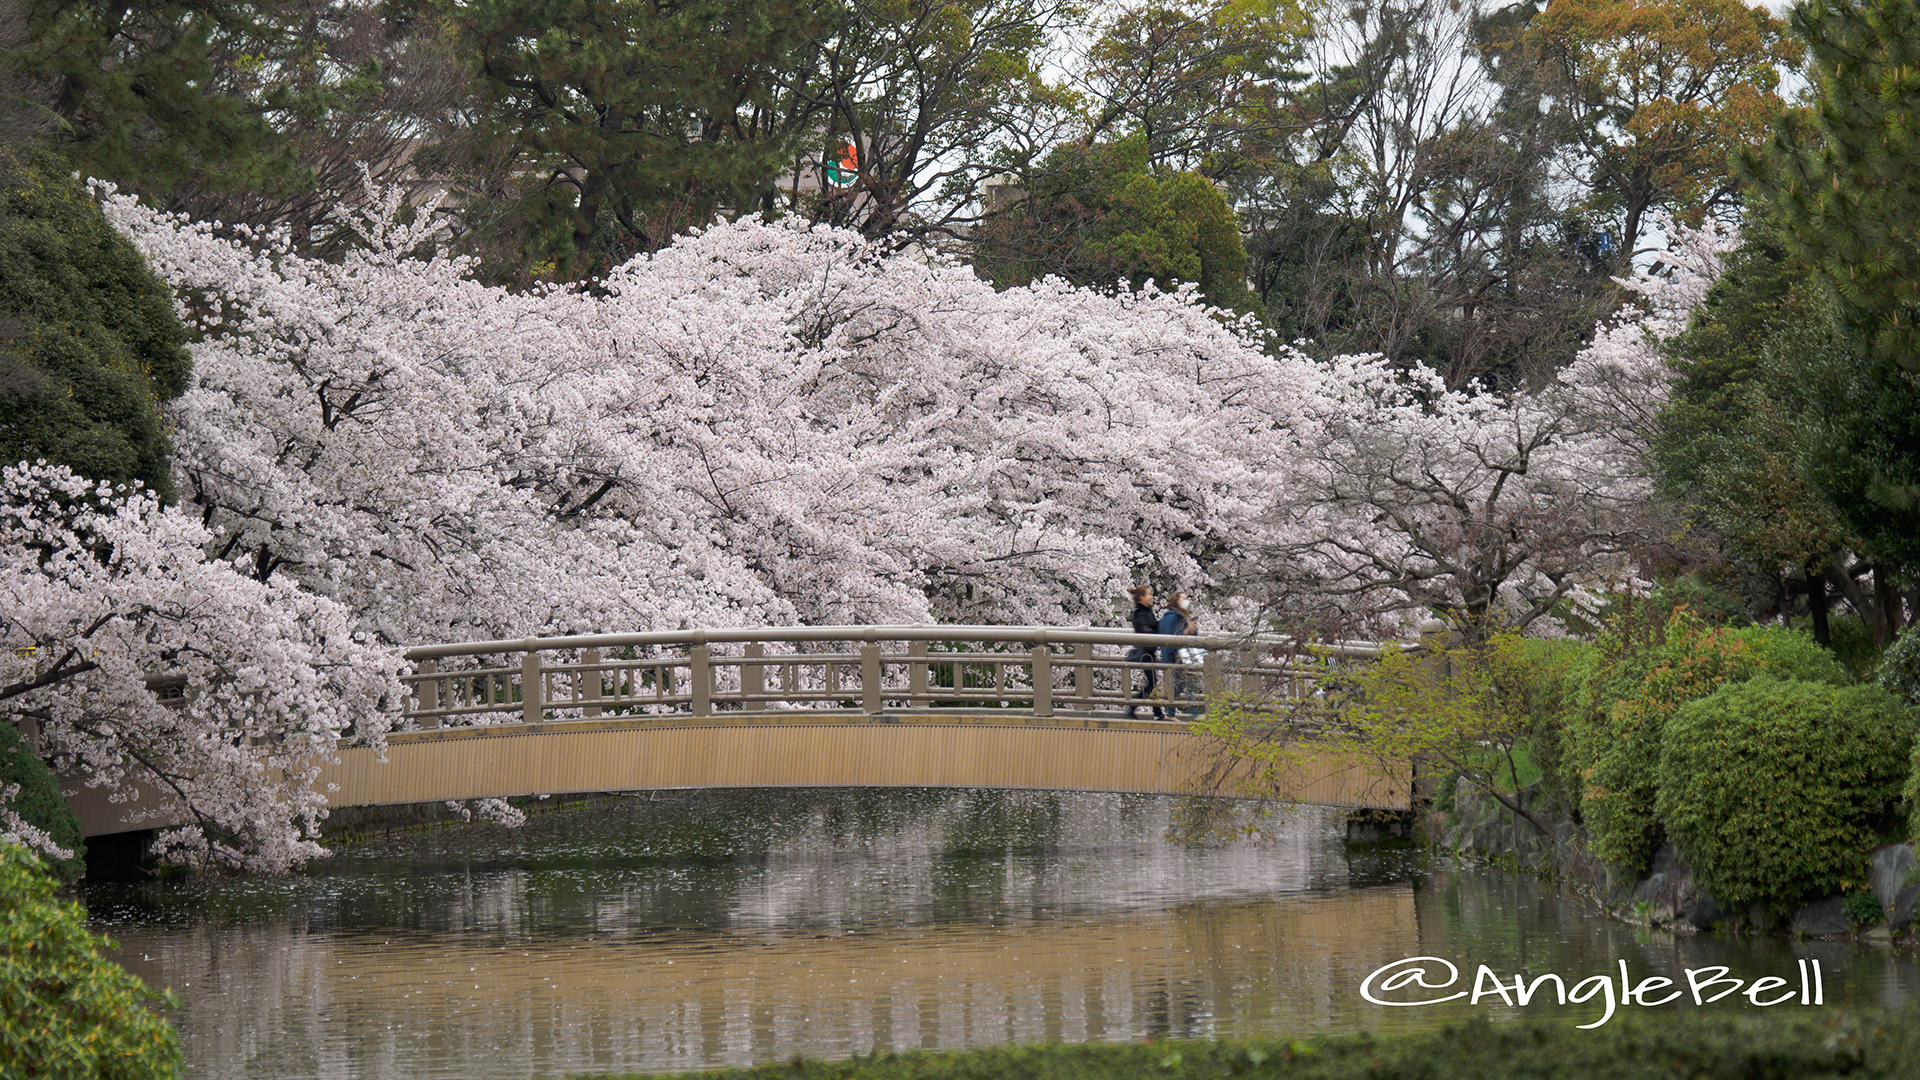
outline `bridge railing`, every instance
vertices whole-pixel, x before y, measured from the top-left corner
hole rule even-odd
[[[1115,717],[1132,708],[1196,713],[1228,693],[1298,701],[1316,695],[1327,657],[1361,660],[1376,655],[1378,645],[1351,642],[1317,646],[1312,657],[1286,639],[1265,637],[1173,636],[1087,628],[979,626],[877,626],[728,629],[597,635],[427,646],[412,649],[404,727],[420,728],[646,717],[702,719],[785,713],[797,719],[994,712],[1008,718]],[[1161,664],[1161,648],[1198,650],[1198,664]],[[1136,699],[1143,668],[1158,675],[1153,697]],[[1134,648],[1153,649],[1152,660],[1128,659]]]

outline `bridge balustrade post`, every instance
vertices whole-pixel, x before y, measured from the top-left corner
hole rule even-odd
[[[868,641],[861,644],[860,655],[863,709],[869,715],[875,715],[883,710],[882,700],[880,647],[877,642]]]
[[[439,728],[443,718],[437,712],[441,708],[440,695],[440,681],[437,677],[423,680],[415,683],[419,701],[418,712],[424,714],[417,719],[418,726],[425,728]],[[437,660],[427,659],[416,664],[416,673],[436,676],[438,669]]]
[[[1251,650],[1241,650],[1236,655],[1237,664],[1241,667],[1240,686],[1241,693],[1250,700],[1257,700],[1264,692],[1264,681],[1263,674],[1259,669],[1259,655]]]
[[[1082,707],[1091,707],[1094,689],[1091,663],[1093,646],[1089,643],[1083,642],[1074,644],[1074,695]]]
[[[764,665],[756,662],[764,657],[766,651],[762,642],[749,642],[744,647],[744,658],[741,665],[742,707],[745,711],[754,712],[764,709],[766,704],[764,696],[766,682]]]
[[[1035,717],[1050,717],[1054,714],[1052,688],[1052,673],[1051,656],[1044,636],[1034,643],[1032,653],[1033,710]]]
[[[1202,671],[1203,705],[1218,701],[1226,693],[1225,666],[1221,651],[1217,649],[1208,649],[1203,656]]]
[[[928,670],[928,649],[926,640],[916,639],[908,644],[909,691],[909,708],[923,708],[929,705],[927,692]]]
[[[706,717],[711,715],[712,673],[708,648],[703,642],[689,647],[691,714],[696,717]]]
[[[580,667],[584,669],[577,673],[581,697],[590,704],[586,705],[584,712],[585,717],[598,717],[602,715],[602,707],[598,704],[603,694],[602,672],[598,668],[600,661],[600,651],[594,648],[586,648],[581,651]]]
[[[529,647],[524,653],[521,668],[522,719],[524,723],[532,724],[540,722],[542,712],[542,670],[538,651]]]

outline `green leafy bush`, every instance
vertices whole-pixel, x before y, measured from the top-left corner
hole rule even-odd
[[[50,772],[10,723],[0,722],[0,793],[13,785],[20,786],[9,807],[25,823],[46,833],[55,843],[73,853],[71,859],[57,860],[41,854],[55,878],[65,882],[77,880],[84,872],[85,844],[80,825]]]
[[[1876,670],[1877,684],[1911,706],[1920,706],[1920,627],[1910,626],[1899,636],[1882,657]],[[1920,741],[1915,742],[1904,798],[1910,810],[1909,838],[1920,841]]]
[[[1875,671],[1875,681],[1883,688],[1911,704],[1920,705],[1920,627],[1909,626],[1883,654]]]
[[[1886,911],[1870,888],[1860,887],[1846,893],[1843,900],[1843,910],[1850,923],[1856,927],[1863,928],[1875,926],[1886,918]]]
[[[1529,755],[1542,774],[1545,787],[1569,805],[1575,805],[1578,786],[1568,764],[1568,738],[1585,703],[1599,658],[1599,651],[1590,643],[1568,639],[1552,640],[1526,639],[1520,643],[1514,661],[1502,671],[1500,691],[1515,712],[1527,718],[1526,732]]]
[[[1833,619],[1830,626],[1830,650],[1836,658],[1849,672],[1855,681],[1869,681],[1873,679],[1880,656],[1871,632],[1860,618],[1847,617]]]
[[[1760,901],[1778,915],[1810,895],[1826,894],[1860,877],[1866,852],[1876,843],[1875,827],[1899,797],[1907,772],[1915,718],[1911,709],[1877,686],[1845,686],[1764,676],[1722,686],[1707,696],[1682,703],[1665,723],[1658,768],[1655,812],[1704,887],[1724,903],[1738,906]]]
[[[17,846],[0,847],[0,933],[5,937],[0,957],[0,1076],[60,1080],[155,1080],[178,1075],[182,1058],[175,1032],[149,1005],[175,1005],[172,994],[151,992],[138,979],[102,955],[111,943],[88,932],[80,905],[54,898],[54,882],[31,853]]]
[[[1779,627],[1715,627],[1683,608],[1675,611],[1659,636],[1601,635],[1600,654],[1588,696],[1567,740],[1571,769],[1578,777],[1578,808],[1589,830],[1592,848],[1602,858],[1636,872],[1645,871],[1663,833],[1655,807],[1664,726],[1680,706],[1713,693],[1718,687],[1762,676],[1842,686],[1853,681],[1844,666],[1806,635]]]

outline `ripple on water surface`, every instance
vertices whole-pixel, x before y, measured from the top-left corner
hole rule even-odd
[[[360,845],[285,880],[186,879],[84,890],[94,924],[117,939],[128,967],[183,999],[176,1017],[194,1077],[518,1078],[592,1071],[690,1069],[882,1050],[1155,1036],[1242,1036],[1430,1024],[1477,1013],[1518,1016],[1495,1000],[1418,1009],[1384,1009],[1360,997],[1360,982],[1380,965],[1423,954],[1512,974],[1604,975],[1626,959],[1636,978],[1722,964],[1742,976],[1793,975],[1798,958],[1821,959],[1827,1000],[1901,1003],[1917,989],[1912,960],[1845,945],[1671,937],[1592,917],[1580,902],[1520,876],[1421,865],[1407,853],[1348,855],[1337,812],[1308,811],[1281,826],[1273,843],[1190,849],[1165,840],[1176,801],[1149,797],[988,792],[773,791],[616,798],[535,815],[520,831],[478,826],[407,832]],[[1541,1007],[1526,1015],[1587,1024],[1593,1006]]]

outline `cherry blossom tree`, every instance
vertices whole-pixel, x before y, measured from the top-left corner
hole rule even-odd
[[[157,847],[181,861],[275,871],[322,852],[315,840],[326,797],[311,786],[320,766],[349,734],[379,747],[398,707],[400,660],[394,651],[369,645],[344,606],[304,590],[284,575],[258,581],[203,553],[214,537],[188,514],[162,507],[150,493],[85,481],[65,467],[8,466],[0,479],[0,716],[35,734],[41,753],[58,767],[114,789],[133,822],[183,807],[193,824],[161,833]],[[159,802],[125,803],[141,785],[158,794]],[[164,687],[179,691],[172,702],[159,697]]]
[[[1437,372],[1400,369],[1377,357],[1336,357],[1321,369],[1305,406],[1306,422],[1291,429],[1263,470],[1285,475],[1264,542],[1251,548],[1283,623],[1393,633],[1401,625],[1434,615],[1477,640],[1497,631],[1556,625],[1602,591],[1636,587],[1646,572],[1647,557],[1669,543],[1671,530],[1654,505],[1646,451],[1654,417],[1666,398],[1669,375],[1659,343],[1684,327],[1687,313],[1703,299],[1734,241],[1711,226],[1695,231],[1669,222],[1670,248],[1663,259],[1621,282],[1644,301],[1607,326],[1568,368],[1543,385],[1510,394],[1448,390]]]
[[[966,270],[830,228],[746,220],[712,228],[617,268],[590,287],[510,292],[474,281],[470,262],[437,251],[429,212],[408,214],[397,193],[376,193],[358,226],[367,241],[331,263],[302,258],[284,239],[159,214],[103,186],[103,208],[170,284],[195,332],[193,387],[172,404],[179,510],[42,469],[9,472],[9,661],[2,701],[39,722],[49,751],[116,785],[138,768],[194,809],[201,827],[173,840],[189,858],[281,867],[307,855],[324,799],[307,785],[313,766],[347,731],[377,742],[394,718],[398,647],[447,640],[745,624],[955,621],[1054,624],[1109,621],[1125,585],[1146,578],[1213,595],[1210,630],[1315,623],[1389,634],[1433,613],[1474,634],[1551,624],[1592,590],[1635,579],[1649,543],[1643,432],[1666,386],[1658,348],[1716,273],[1725,238],[1677,229],[1671,257],[1630,284],[1648,299],[1550,382],[1510,394],[1448,389],[1436,375],[1366,356],[1317,361],[1183,292],[1085,290],[1052,279],[998,292]],[[161,705],[143,680],[165,670],[187,680],[184,706]]]
[[[916,262],[845,231],[744,222],[716,228],[616,270],[596,290],[515,294],[473,283],[459,258],[417,255],[427,233],[369,217],[367,248],[328,264],[147,210],[116,195],[107,210],[182,294],[203,339],[195,348],[196,385],[174,407],[181,491],[215,535],[212,551],[268,575],[278,570],[349,606],[366,627],[390,643],[750,622],[1079,621],[1105,617],[1132,576],[1149,571],[1203,581],[1205,555],[1242,531],[1258,500],[1241,450],[1285,408],[1298,357],[1271,355],[1184,294],[1101,295],[1050,281],[1000,294],[961,267]]]
[[[1657,347],[1711,280],[1724,237],[1674,228],[1670,257],[1629,284],[1648,299],[1549,384],[1508,395],[1459,390],[1368,356],[1315,362],[1181,293],[1085,291],[1051,280],[997,292],[963,269],[887,250],[845,230],[744,221],[715,227],[616,269],[592,289],[512,293],[473,282],[466,261],[432,252],[426,225],[401,226],[397,193],[360,223],[370,243],[334,264],[303,260],[267,238],[226,235],[110,196],[107,210],[181,293],[203,339],[195,350],[197,385],[175,405],[181,489],[215,537],[212,552],[342,601],[381,640],[401,644],[469,637],[765,622],[1076,622],[1111,618],[1114,595],[1139,575],[1274,594],[1384,631],[1395,612],[1432,611],[1463,624],[1531,625],[1578,591],[1633,577],[1635,549],[1655,539],[1634,509],[1644,503],[1643,426],[1664,389]]]

